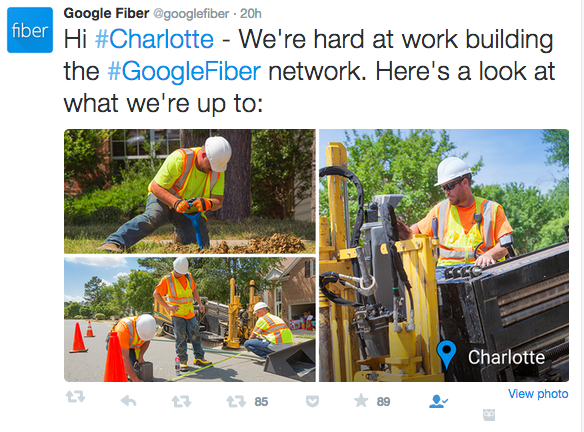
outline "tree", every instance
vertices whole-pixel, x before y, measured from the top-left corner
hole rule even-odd
[[[71,302],[68,307],[67,305],[66,312],[66,316],[69,317],[73,317],[81,314],[80,313],[81,304],[77,302]]]
[[[251,130],[238,129],[236,130],[223,130],[217,131],[230,143],[232,150],[232,155],[225,174],[225,187],[223,207],[215,212],[216,218],[220,220],[228,220],[237,221],[250,217],[251,213],[251,192],[250,169],[251,145]],[[181,129],[181,139],[183,147],[201,147],[210,135],[210,131],[201,129],[193,130]]]
[[[126,293],[129,277],[128,275],[123,275],[118,278],[111,286],[113,298],[112,302],[114,309],[114,313],[111,315],[124,315],[128,307],[128,302],[127,298]]]
[[[110,130],[104,129],[69,129],[64,132],[64,166],[65,182],[71,182],[75,179],[82,189],[97,189],[102,187],[109,181],[109,170],[106,164],[106,156],[109,150],[107,143],[107,139],[109,138]]]
[[[86,305],[80,308],[79,313],[81,315],[84,317],[88,317],[92,314],[92,310],[90,306]]]
[[[149,258],[143,258],[137,260],[138,264],[147,271],[151,272],[154,277],[159,280],[168,274],[173,271],[173,263],[176,258],[172,257],[151,257]],[[198,262],[199,258],[189,258],[189,265],[191,269],[192,264]]]
[[[181,129],[181,146],[184,148],[189,148],[202,147],[205,143],[206,139],[210,136],[210,129],[192,129],[194,130]]]
[[[444,199],[443,191],[434,185],[437,179],[437,167],[444,158],[451,156],[456,147],[445,131],[441,132],[439,142],[434,137],[434,130],[412,130],[406,138],[402,138],[401,133],[395,133],[391,130],[376,130],[373,136],[366,135],[360,136],[355,132],[352,146],[348,133],[346,133],[346,144],[348,152],[348,169],[357,175],[363,185],[366,206],[372,200],[374,195],[389,194],[403,194],[402,200],[396,208],[396,216],[407,224],[410,225],[422,219],[434,205]],[[349,205],[352,226],[358,205],[356,188],[349,181]],[[319,195],[320,215],[328,215],[328,193],[326,180],[321,180],[324,189]],[[481,159],[471,167],[473,174],[477,174],[483,164]],[[464,159],[467,155],[462,154],[460,158]]]
[[[154,288],[159,284],[159,279],[157,278],[150,272],[133,269],[129,275],[126,294],[129,306],[136,311],[141,313],[152,312],[153,308],[153,294]]]
[[[313,189],[314,169],[314,130],[276,130],[252,130],[252,157],[251,162],[252,180],[252,212],[257,216],[284,218],[293,218],[296,206],[303,200],[310,197]]]
[[[94,315],[99,313],[103,314],[107,317],[109,317],[113,315],[117,315],[119,313],[113,301],[109,301],[111,302],[103,302],[95,306],[92,311]]]
[[[510,224],[513,229],[514,247],[519,254],[523,254],[537,250],[565,240],[565,236],[563,226],[568,223],[567,182],[559,182],[555,189],[544,195],[537,187],[527,187],[522,183],[512,183],[501,185],[478,185],[473,187],[473,193],[477,196],[498,202],[503,208]]]
[[[225,174],[225,189],[223,206],[216,213],[216,219],[237,221],[251,217],[251,173],[250,169],[251,151],[251,130],[239,129],[232,130],[221,130],[220,135],[224,137],[230,144],[232,149],[232,155]]]
[[[90,306],[95,306],[102,302],[111,300],[111,295],[110,290],[108,290],[105,283],[98,277],[94,276],[85,284],[85,288],[84,299],[89,302]]]
[[[244,305],[247,301],[248,289],[244,289],[252,279],[256,288],[256,292],[273,288],[273,284],[263,279],[270,269],[281,261],[281,258],[245,258],[232,257],[228,258],[207,258],[203,259],[201,267],[193,270],[192,274],[198,290],[201,295],[223,303],[228,303],[230,295],[230,279],[234,278],[238,286],[242,289],[240,293]]]
[[[569,131],[565,129],[548,129],[543,131],[542,141],[551,145],[545,149],[548,153],[547,162],[549,165],[558,164],[562,170],[564,170],[569,167]]]

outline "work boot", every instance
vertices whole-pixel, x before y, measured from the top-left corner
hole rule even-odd
[[[103,250],[116,253],[123,253],[123,249],[118,245],[115,243],[105,243],[96,248],[99,250]]]
[[[204,359],[199,359],[195,358],[193,362],[195,364],[193,365],[202,366],[207,366],[212,365],[212,362]]]
[[[187,372],[188,370],[188,365],[186,361],[182,362],[181,360],[180,367],[180,371],[183,372]]]

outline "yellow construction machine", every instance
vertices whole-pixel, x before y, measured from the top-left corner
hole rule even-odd
[[[254,308],[255,304],[259,302],[259,297],[255,295],[255,284],[253,279],[246,288],[250,288],[248,307],[244,308],[241,303],[241,298],[236,292],[235,278],[230,280],[230,300],[228,312],[229,322],[227,333],[224,338],[223,345],[228,348],[237,349],[250,337],[255,325]]]
[[[417,381],[534,381],[565,380],[568,375],[568,242],[504,261],[484,269],[470,265],[449,273],[448,280],[436,282],[435,265],[438,254],[438,240],[417,234],[410,240],[400,241],[394,210],[402,195],[379,195],[366,208],[363,188],[357,176],[348,169],[346,148],[340,143],[330,143],[326,150],[327,167],[320,169],[320,177],[327,177],[329,200],[329,218],[321,217],[319,223],[320,294],[319,299],[320,381],[412,382]],[[473,354],[474,350],[493,356],[509,352],[509,356],[519,355],[528,351],[540,353],[546,361],[534,366],[485,361],[479,354]],[[355,185],[358,197],[358,208],[352,233],[350,227],[348,181]],[[439,355],[441,341],[455,344],[458,354],[446,355],[448,348]],[[512,246],[508,245],[511,257]]]
[[[249,288],[249,300],[246,308],[242,306],[241,295],[237,294],[238,288],[233,277],[230,281],[230,300],[228,306],[214,301],[210,301],[205,297],[200,297],[205,309],[205,314],[198,313],[198,306],[195,301],[195,310],[197,319],[199,323],[201,337],[210,340],[221,341],[226,348],[237,349],[249,338],[255,325],[253,309],[259,298],[255,293],[255,284],[253,279],[246,288]],[[173,335],[173,327],[171,315],[158,301],[154,300],[154,316],[159,326],[169,335]]]

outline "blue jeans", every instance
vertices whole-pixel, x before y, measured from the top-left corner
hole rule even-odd
[[[255,354],[265,359],[269,354],[275,352],[268,348],[271,343],[262,338],[256,338],[247,340],[244,344],[244,347]]]
[[[175,339],[175,345],[176,353],[182,363],[188,361],[187,346],[187,339],[192,343],[195,359],[204,359],[204,354],[199,333],[199,326],[196,317],[189,319],[173,316],[172,317],[173,327]]]
[[[175,232],[183,245],[196,243],[196,237],[195,230],[190,219],[184,215],[173,210],[156,198],[155,194],[149,194],[144,213],[134,218],[126,223],[106,239],[104,243],[115,243],[122,247],[129,248],[145,237],[151,234],[158,228],[167,223],[172,223],[175,227]],[[204,248],[210,245],[209,235],[206,222],[204,218],[200,216],[199,221],[200,231]]]

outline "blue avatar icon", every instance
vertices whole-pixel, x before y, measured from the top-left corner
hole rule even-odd
[[[53,50],[53,9],[49,7],[9,7],[7,10],[7,51],[10,53],[51,53]]]
[[[435,402],[428,407],[431,408],[444,408],[444,406],[442,403],[445,403],[449,400],[447,399],[441,403],[440,397],[439,395],[434,395],[433,398],[433,402]]]
[[[448,340],[444,340],[438,344],[437,348],[437,352],[440,357],[444,363],[445,369],[447,370],[451,361],[455,354],[457,350],[456,345],[452,341]]]

